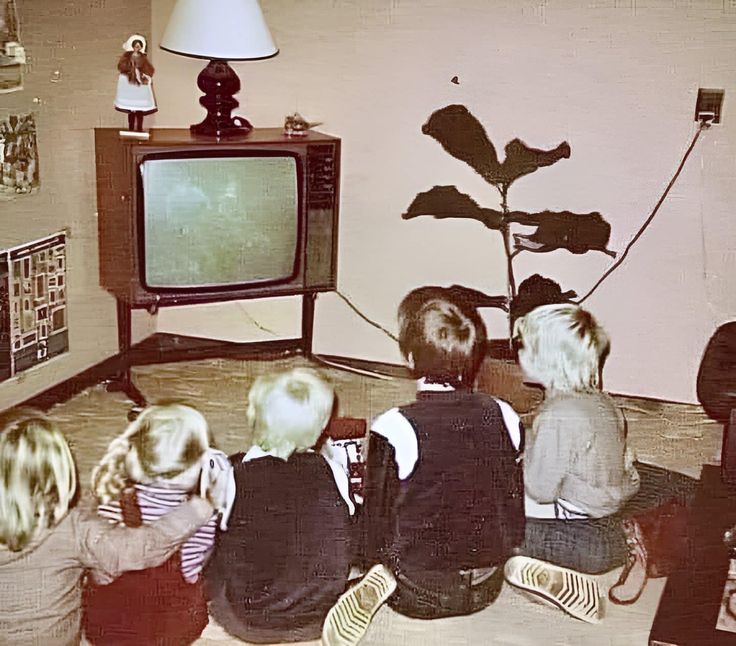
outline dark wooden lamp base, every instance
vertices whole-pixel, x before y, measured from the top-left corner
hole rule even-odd
[[[236,73],[229,65],[226,60],[211,60],[198,76],[197,85],[204,94],[199,100],[200,104],[207,110],[207,116],[201,123],[190,126],[191,132],[196,135],[218,137],[246,136],[253,128],[250,122],[244,118],[239,116],[231,117],[231,111],[240,105],[233,95],[240,91],[241,87],[240,80]]]

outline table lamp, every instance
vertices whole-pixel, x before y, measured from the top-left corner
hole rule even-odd
[[[265,21],[258,0],[177,0],[160,44],[161,49],[180,55],[196,58],[208,59],[210,63],[198,74],[197,85],[204,94],[198,101],[207,111],[207,116],[203,121],[190,127],[191,132],[198,135],[221,137],[246,134],[252,130],[252,124],[242,117],[231,117],[231,111],[240,104],[233,96],[241,89],[240,81],[235,71],[229,66],[228,61],[260,60],[275,56],[278,52]]]

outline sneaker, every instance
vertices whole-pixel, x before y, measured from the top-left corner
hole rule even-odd
[[[640,524],[632,519],[625,519],[623,523],[623,529],[629,553],[628,560],[618,580],[609,590],[609,599],[616,604],[625,605],[631,604],[638,600],[648,580],[648,559],[642,536]]]
[[[342,595],[328,613],[324,625],[322,635],[322,646],[356,646],[365,634],[375,613],[396,589],[396,580],[390,571],[382,565],[374,565],[360,581]]]
[[[512,556],[506,563],[504,569],[505,579],[512,585],[537,595],[552,603],[574,617],[589,623],[598,623],[603,617],[603,598],[596,580],[591,577],[578,572],[525,556]]]

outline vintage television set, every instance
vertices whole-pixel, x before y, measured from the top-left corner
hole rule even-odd
[[[189,129],[152,129],[149,139],[122,138],[116,128],[95,129],[100,283],[117,298],[119,335],[122,354],[130,347],[130,309],[145,308],[154,313],[159,307],[286,295],[303,295],[302,338],[297,341],[300,348],[310,351],[314,294],[336,289],[340,153],[340,139],[313,131],[299,137],[284,135],[281,129],[256,129],[242,137],[222,139],[193,135]]]

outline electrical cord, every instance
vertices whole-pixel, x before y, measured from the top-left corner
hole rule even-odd
[[[366,316],[345,296],[336,289],[335,292],[355,313],[372,326],[383,332],[394,341],[398,343],[398,337],[379,324],[373,321]]]
[[[365,376],[373,377],[384,380],[395,380],[394,376],[377,371],[359,368],[346,364],[330,360],[318,354],[311,354],[311,357],[318,362],[327,366],[337,368]],[[342,300],[346,302],[350,308],[360,316],[364,320],[374,327],[384,332],[388,337],[397,342],[398,338],[380,325],[371,320],[362,313],[358,309],[346,296],[335,290]],[[238,305],[240,309],[252,324],[259,329],[276,337],[276,332],[264,326],[254,317],[249,313],[244,305],[239,302]]]
[[[342,363],[329,360],[317,354],[312,354],[313,358],[324,365],[337,368],[362,375],[389,381],[395,380],[395,377],[378,371],[359,368]],[[338,295],[359,317],[372,326],[381,331],[394,341],[398,343],[398,338],[384,327],[370,319],[359,310],[346,296],[336,289],[334,293]]]
[[[246,317],[254,326],[263,331],[273,336],[277,336],[277,333],[261,324],[258,320],[249,313],[247,309],[243,303],[238,301],[237,304],[240,309]]]
[[[627,245],[621,255],[604,273],[587,293],[576,301],[577,304],[581,304],[594,293],[597,289],[624,261],[630,249],[638,240],[651,223],[668,194],[678,178],[701,133],[710,126],[709,119],[702,119],[699,127],[680,163],[676,171],[648,217],[631,240]]]

